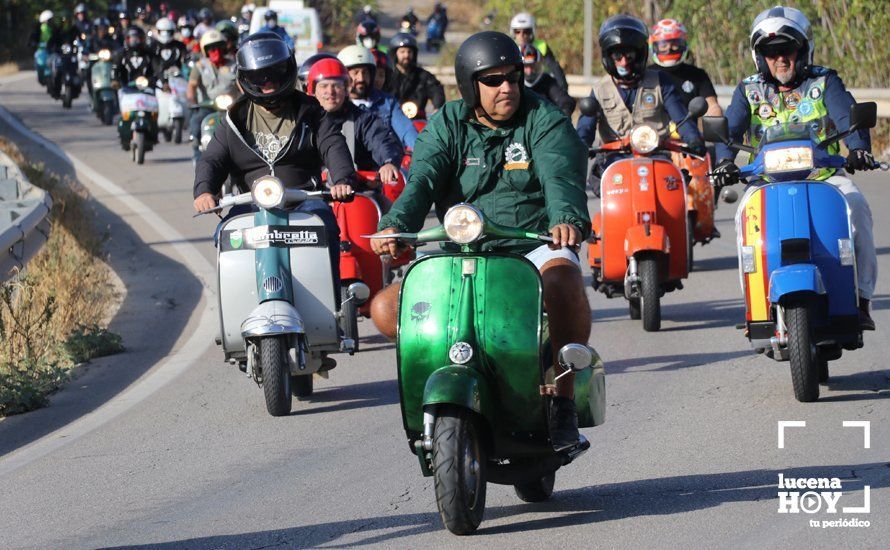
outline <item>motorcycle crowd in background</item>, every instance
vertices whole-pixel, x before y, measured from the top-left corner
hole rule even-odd
[[[221,344],[226,358],[263,388],[269,414],[288,415],[292,397],[311,397],[313,375],[327,377],[336,363],[329,355],[359,351],[358,319],[372,317],[382,334],[397,338],[403,422],[424,475],[434,476],[440,513],[453,533],[472,533],[482,519],[486,482],[513,484],[521,499],[534,503],[551,496],[555,471],[587,450],[589,443],[577,430],[604,422],[605,378],[601,360],[587,344],[590,319],[573,311],[582,290],[577,249],[586,238],[593,290],[627,300],[629,315],[650,332],[661,329],[661,297],[682,287],[694,267],[693,248],[721,236],[714,223],[718,199],[739,200],[729,186],[744,179],[749,183],[736,216],[740,276],[746,304],[745,334],[755,351],[790,364],[794,394],[799,401],[816,401],[830,362],[863,345],[863,331],[875,329],[868,310],[877,272],[869,206],[846,173],[888,167],[871,156],[868,129],[875,124],[875,105],[856,104],[835,72],[813,64],[813,31],[801,11],[778,6],[761,13],[751,26],[750,45],[757,72],[740,83],[724,118],[709,76],[690,62],[686,27],[670,18],[648,25],[629,14],[604,20],[598,34],[605,74],[578,103],[581,113],[575,129],[568,122],[576,107],[554,49],[539,35],[534,15],[520,12],[510,20],[510,35],[483,30],[461,44],[454,67],[462,102],[449,102],[438,79],[418,65],[418,16],[409,7],[392,39],[384,45],[371,5],[358,13],[354,45],[296,62],[293,41],[269,9],[261,32],[248,34],[255,5],[246,3],[239,16],[217,22],[209,9],[179,15],[163,4],[91,19],[81,3],[73,21],[44,10],[33,38],[38,81],[68,109],[85,84],[92,110],[106,126],[117,116],[121,147],[139,164],[159,139],[192,142],[196,166],[195,207],[201,215],[232,207],[217,229]],[[438,2],[426,23],[426,51],[440,51],[448,24],[446,7]],[[590,220],[583,191],[586,157],[593,159],[587,180],[602,204]],[[421,231],[420,225],[433,202],[442,225]],[[739,149],[751,153],[751,164],[739,169],[732,160]],[[441,252],[417,248],[444,241]],[[839,140],[846,142],[850,156],[839,156]],[[516,199],[511,207],[488,197]]]

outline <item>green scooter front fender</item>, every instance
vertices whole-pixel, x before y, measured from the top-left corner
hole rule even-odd
[[[470,366],[450,365],[441,368],[431,374],[426,382],[423,395],[423,408],[434,405],[451,404],[471,410],[480,415],[490,422],[493,418],[491,393],[486,378],[477,369]]]

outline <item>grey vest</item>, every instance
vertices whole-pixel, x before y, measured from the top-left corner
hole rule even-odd
[[[235,83],[236,78],[235,65],[232,61],[228,60],[223,66],[216,68],[207,58],[201,58],[196,67],[201,77],[199,89],[201,93],[200,101],[213,100],[218,96],[227,93],[232,93],[236,90]]]
[[[598,81],[593,87],[593,91],[602,108],[603,114],[598,125],[598,136],[602,144],[614,141],[628,134],[635,125],[645,123],[653,126],[660,135],[668,133],[671,120],[665,108],[657,71],[646,69],[637,92],[632,112],[628,109],[611,77],[607,75]]]

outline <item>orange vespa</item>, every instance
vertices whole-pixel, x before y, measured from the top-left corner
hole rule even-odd
[[[599,153],[628,153],[627,157],[614,161],[603,173],[601,179],[601,210],[594,215],[588,257],[592,273],[592,286],[610,298],[621,295],[628,299],[630,318],[642,319],[644,331],[659,331],[661,323],[661,297],[666,292],[684,288],[682,282],[689,274],[687,259],[690,234],[688,227],[686,185],[681,170],[664,156],[675,152],[691,154],[683,142],[669,137],[660,138],[653,127],[642,124],[634,127],[628,135],[590,151],[591,155]],[[581,101],[582,114],[596,118],[601,114],[598,104],[591,97]],[[706,112],[707,103],[694,100],[690,103],[688,118],[698,118]]]

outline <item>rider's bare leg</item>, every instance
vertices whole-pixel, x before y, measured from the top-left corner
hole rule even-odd
[[[398,311],[398,300],[401,283],[393,283],[377,293],[372,302],[370,310],[372,319],[378,330],[385,336],[393,341],[396,339],[397,333]]]

